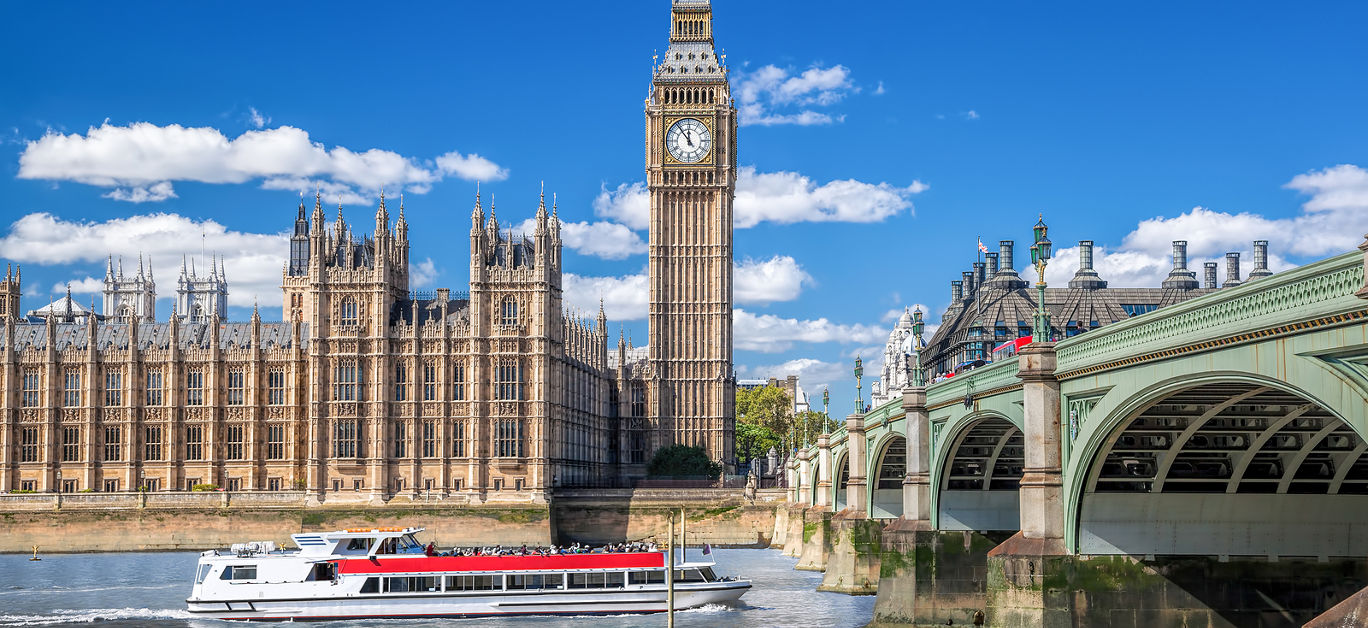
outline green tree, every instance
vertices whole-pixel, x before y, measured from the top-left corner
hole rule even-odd
[[[736,443],[735,452],[740,462],[746,462],[766,456],[770,448],[782,451],[783,443],[770,429],[738,419],[736,426]]]
[[[665,476],[700,476],[715,477],[721,473],[722,469],[720,464],[711,460],[701,447],[682,445],[674,445],[658,450],[649,463],[647,469],[648,476],[654,477]]]

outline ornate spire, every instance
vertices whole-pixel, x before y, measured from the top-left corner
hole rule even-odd
[[[143,258],[141,253],[139,253],[139,261],[138,276],[139,278],[143,277],[144,273],[144,269]]]
[[[110,255],[107,260],[106,279],[108,280],[113,279],[114,275],[112,255]]]
[[[475,202],[471,215],[472,223],[472,230],[477,230],[483,227],[485,222],[479,185],[477,181],[477,190]]]
[[[385,201],[384,187],[382,186],[380,190],[380,197],[379,206],[376,215],[376,233],[387,231],[389,219]]]

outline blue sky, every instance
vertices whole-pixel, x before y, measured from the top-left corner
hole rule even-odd
[[[1270,239],[1275,270],[1351,249],[1368,229],[1368,50],[1360,31],[1368,16],[1363,3],[992,3],[864,2],[852,10],[830,2],[716,0],[715,27],[742,111],[736,241],[738,370],[743,377],[799,372],[812,393],[829,382],[838,401],[852,398],[851,359],[879,352],[896,311],[920,303],[938,321],[952,281],[974,260],[976,240],[1017,239],[1019,268],[1036,214],[1042,211],[1061,250],[1046,278],[1061,281],[1073,273],[1076,240],[1097,241],[1099,270],[1114,286],[1155,284],[1168,270],[1168,240],[1187,238],[1193,264],[1243,250],[1248,272],[1250,240]],[[279,270],[300,190],[323,186],[330,219],[341,197],[350,223],[370,230],[379,186],[405,194],[418,287],[466,288],[469,213],[477,179],[505,225],[531,218],[543,180],[568,224],[567,300],[588,309],[605,297],[614,334],[621,323],[636,340],[645,339],[644,229],[640,229],[643,117],[653,52],[667,44],[668,2],[333,4],[310,7],[264,3],[143,3],[135,6],[6,4],[0,37],[0,259],[24,264],[25,309],[39,307],[71,283],[86,302],[108,254],[123,255],[126,270],[147,252],[159,278],[159,319],[168,315],[180,253],[225,255],[235,319],[259,299],[267,318],[279,317]]]

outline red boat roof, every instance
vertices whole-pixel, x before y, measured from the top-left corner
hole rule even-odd
[[[395,557],[375,557],[339,560],[339,571],[344,574],[449,572],[465,572],[554,570],[556,571],[598,569],[664,568],[664,556],[661,552],[637,553],[569,554],[562,555],[527,556]]]

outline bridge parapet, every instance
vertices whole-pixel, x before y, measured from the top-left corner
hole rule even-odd
[[[1058,343],[1057,352],[1060,379],[1065,379],[1163,357],[1187,347],[1210,348],[1298,332],[1307,324],[1327,319],[1331,322],[1343,317],[1358,318],[1363,317],[1363,301],[1357,294],[1365,284],[1365,261],[1362,253],[1349,253],[1280,273],[1267,278],[1193,299],[1110,325]]]
[[[1020,387],[1021,383],[1017,376],[1019,366],[1016,359],[1008,359],[981,367],[931,385],[927,387],[927,406],[933,408],[943,407],[963,400],[967,397],[994,394]]]

